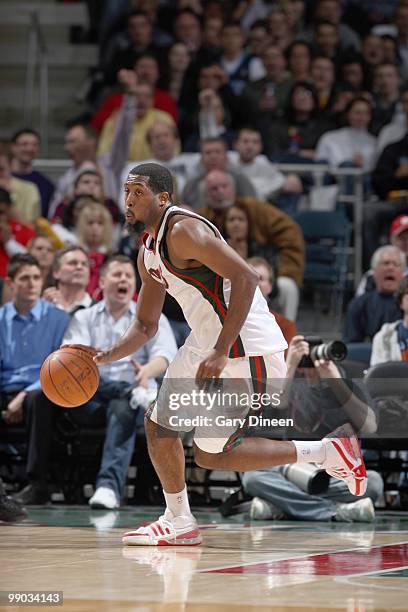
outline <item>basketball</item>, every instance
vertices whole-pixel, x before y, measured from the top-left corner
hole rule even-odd
[[[68,408],[78,407],[91,399],[97,390],[99,383],[99,371],[90,354],[85,350],[78,348],[68,347],[64,347],[48,355],[41,368],[40,379],[42,389],[47,398],[57,405]]]

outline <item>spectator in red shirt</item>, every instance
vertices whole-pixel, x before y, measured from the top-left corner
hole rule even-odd
[[[138,57],[134,65],[134,69],[139,83],[148,83],[154,90],[154,96],[153,107],[168,113],[172,116],[176,123],[178,119],[178,110],[176,102],[172,96],[166,91],[157,87],[159,79],[159,68],[157,59],[150,53],[144,53]],[[96,131],[100,132],[105,122],[115,110],[121,107],[123,101],[124,93],[118,92],[111,94],[104,102],[100,108],[91,120],[91,124]]]
[[[25,245],[36,235],[35,231],[29,226],[17,220],[13,216],[13,206],[10,194],[7,190],[0,188],[0,277],[4,278],[7,274],[7,267],[9,259],[12,255],[26,251]]]
[[[78,244],[87,252],[90,264],[90,279],[86,289],[93,299],[101,299],[101,292],[99,286],[99,282],[100,270],[106,258],[113,251],[113,221],[110,213],[103,204],[96,202],[87,204],[80,212],[75,229],[75,233],[78,240]]]

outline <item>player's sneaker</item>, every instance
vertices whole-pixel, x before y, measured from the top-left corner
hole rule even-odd
[[[326,460],[320,465],[331,476],[345,481],[351,493],[356,496],[362,496],[366,492],[368,479],[364,462],[361,452],[359,442],[350,425],[344,425],[330,435],[334,436],[322,439],[326,449]]]
[[[201,544],[202,540],[198,525],[195,519],[192,515],[175,517],[169,509],[166,509],[165,514],[161,516],[158,520],[147,525],[125,533],[122,538],[123,544],[141,546],[191,546]]]

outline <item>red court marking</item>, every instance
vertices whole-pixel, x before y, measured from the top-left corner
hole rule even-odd
[[[249,575],[253,574],[278,575],[324,575],[343,576],[381,571],[408,566],[408,543],[402,543],[375,547],[363,550],[326,553],[304,556],[286,560],[276,560],[247,565],[240,565],[217,569],[204,570],[200,573],[242,574]]]

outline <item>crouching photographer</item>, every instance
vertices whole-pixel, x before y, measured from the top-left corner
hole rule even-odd
[[[352,427],[357,433],[368,434],[376,432],[376,415],[371,406],[371,401],[365,389],[354,381],[343,379],[339,367],[335,364],[346,357],[347,349],[342,342],[323,343],[320,338],[297,335],[290,342],[286,361],[288,370],[279,408],[292,415],[295,429],[289,435],[295,439],[301,437],[307,439],[320,438],[329,434],[339,427]],[[277,519],[282,518],[303,520],[361,522],[371,522],[375,519],[374,503],[383,493],[383,480],[377,472],[369,471],[367,493],[358,500],[350,493],[344,481],[331,478],[312,464],[294,464],[280,467],[243,473],[242,479],[245,492],[253,497],[250,513],[253,519]]]

